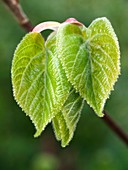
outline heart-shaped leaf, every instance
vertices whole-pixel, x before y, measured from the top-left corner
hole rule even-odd
[[[42,130],[43,118],[42,120],[43,110],[43,103],[44,99],[43,95],[44,83],[45,60],[45,56],[46,56],[45,52],[44,41],[42,37],[39,33],[28,33],[24,38],[18,46],[15,52],[13,61],[12,66],[12,82],[14,95],[17,102],[21,107],[26,114],[27,115],[29,115],[37,130],[37,133],[40,134]]]
[[[27,116],[29,115],[37,130],[35,137],[39,135],[46,126],[52,119],[61,109],[61,108],[68,96],[68,94],[71,88],[71,84],[67,80],[65,73],[59,60],[54,53],[55,53],[55,45],[53,44],[54,38],[50,38],[45,47],[44,41],[40,33],[30,33],[26,35],[17,48],[15,52],[13,61],[12,66],[12,80],[14,95],[18,103],[25,112]]]
[[[99,18],[92,22],[92,23],[88,28],[84,28],[84,26],[79,27],[73,24],[67,23],[62,24],[58,29],[57,34],[57,48],[60,60],[66,73],[68,79],[75,88],[80,94],[94,110],[98,116],[103,116],[103,113],[102,113],[106,99],[108,98],[111,90],[112,90],[120,72],[120,60],[119,62],[120,55],[118,41],[113,29],[108,19],[104,18]]]

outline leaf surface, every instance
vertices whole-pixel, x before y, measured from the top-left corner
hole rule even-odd
[[[104,18],[100,18],[93,21],[91,25],[87,28],[77,26],[73,24],[63,24],[59,28],[57,34],[57,46],[59,57],[64,68],[68,79],[70,82],[80,94],[94,110],[98,116],[103,116],[103,113],[102,113],[106,99],[108,98],[111,90],[112,90],[120,72],[120,64],[119,60],[120,56],[118,41],[113,29],[108,19]]]
[[[54,33],[50,35],[46,43],[46,52],[47,54],[45,66],[46,66],[45,73],[44,84],[44,112],[46,121],[48,119],[49,119],[53,118],[61,109],[65,102],[67,98],[71,88],[71,84],[69,83],[64,70],[62,67],[62,65],[58,57],[58,55],[56,51],[56,33]]]
[[[26,114],[27,116],[28,114],[30,118],[34,124],[36,128],[37,132],[37,134],[40,134],[42,130],[43,118],[42,120],[43,110],[43,103],[44,99],[43,95],[44,83],[45,60],[45,52],[44,41],[40,33],[30,33],[26,35],[18,46],[15,52],[12,65],[12,82],[14,95],[17,102]]]
[[[76,127],[76,126],[78,122],[80,117],[81,111],[83,107],[84,100],[80,97],[78,93],[77,94],[73,88],[70,93],[64,105],[61,110],[55,117],[53,120],[53,125],[55,132],[55,133],[57,140],[61,140],[61,144],[63,148],[64,147],[69,144],[74,134]]]
[[[12,67],[12,81],[14,93],[16,100],[23,110],[25,111],[26,115],[29,115],[37,130],[35,137],[39,136],[42,131],[57,113],[61,110],[62,106],[67,98],[69,92],[71,88],[71,84],[68,81],[63,68],[62,67],[61,63],[57,57],[55,45],[55,36],[50,36],[45,46],[42,35],[38,33],[30,33],[26,35],[17,48],[15,52]]]
[[[80,112],[82,108],[82,100],[78,93],[76,95],[75,90],[71,90],[72,86],[68,81],[64,70],[60,61],[58,57],[58,54],[56,48],[56,32],[50,35],[46,43],[47,55],[46,63],[45,86],[45,92],[44,99],[45,97],[44,106],[44,112],[48,114],[49,116],[51,112],[55,116],[52,121],[53,121],[53,126],[55,130],[55,134],[57,139],[62,141],[62,145],[63,147],[67,145],[69,143],[73,136],[75,129],[77,123],[79,119]]]

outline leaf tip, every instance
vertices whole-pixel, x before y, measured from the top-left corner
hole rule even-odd
[[[65,147],[69,145],[69,143],[63,143],[62,141],[61,146],[63,148],[67,148]]]
[[[103,112],[101,112],[97,114],[98,116],[102,118],[104,116]]]
[[[104,115],[103,110],[104,106],[103,106],[99,108],[95,108],[95,106],[91,106],[98,117],[103,117]],[[98,106],[97,105],[97,107],[98,107]]]

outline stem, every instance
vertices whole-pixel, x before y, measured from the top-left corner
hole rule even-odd
[[[28,32],[32,31],[33,27],[31,23],[26,15],[22,9],[22,7],[20,5],[18,0],[2,0],[9,8],[10,9],[17,20],[20,26],[26,30]],[[103,111],[104,115],[104,117],[102,119],[109,127],[122,141],[128,145],[128,134],[125,133],[119,126],[115,121],[114,122],[110,116],[109,117],[106,111]]]
[[[122,128],[114,121],[112,119],[107,113],[108,112],[104,111],[103,110],[104,116],[102,119],[109,127],[123,142],[124,140],[124,144],[125,142],[127,146],[128,144],[128,134],[127,134],[122,130],[124,129],[120,129]]]
[[[31,24],[31,23],[28,18],[25,14],[24,11],[23,11],[21,6],[20,5],[18,0],[2,0],[6,5],[12,12],[15,17],[17,20],[20,26],[26,30],[28,32],[32,31],[33,27]]]

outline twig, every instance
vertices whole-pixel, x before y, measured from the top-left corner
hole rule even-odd
[[[24,11],[23,11],[21,6],[20,5],[18,0],[2,0],[6,5],[12,12],[13,14],[17,20],[20,26],[24,28],[27,32],[30,32],[33,28],[31,23],[28,18],[25,14]]]
[[[115,132],[116,135],[121,139],[122,139],[123,142],[124,140],[124,144],[125,142],[127,146],[128,144],[128,134],[125,133],[119,126],[120,125],[116,125],[118,124],[114,121],[112,119],[107,113],[106,111],[103,111],[104,115],[105,116],[101,119],[103,120],[104,120],[104,121],[110,128],[113,132]]]
[[[31,23],[28,18],[25,14],[20,5],[18,0],[2,0],[9,8],[12,12],[17,20],[21,27],[23,28],[28,32],[30,32],[33,28]],[[122,138],[122,141],[128,145],[128,134],[127,134],[118,126],[116,122],[115,123],[109,115],[108,117],[108,113],[107,115],[106,111],[103,111],[104,115],[105,114],[103,118],[102,119],[110,128],[121,140]]]

